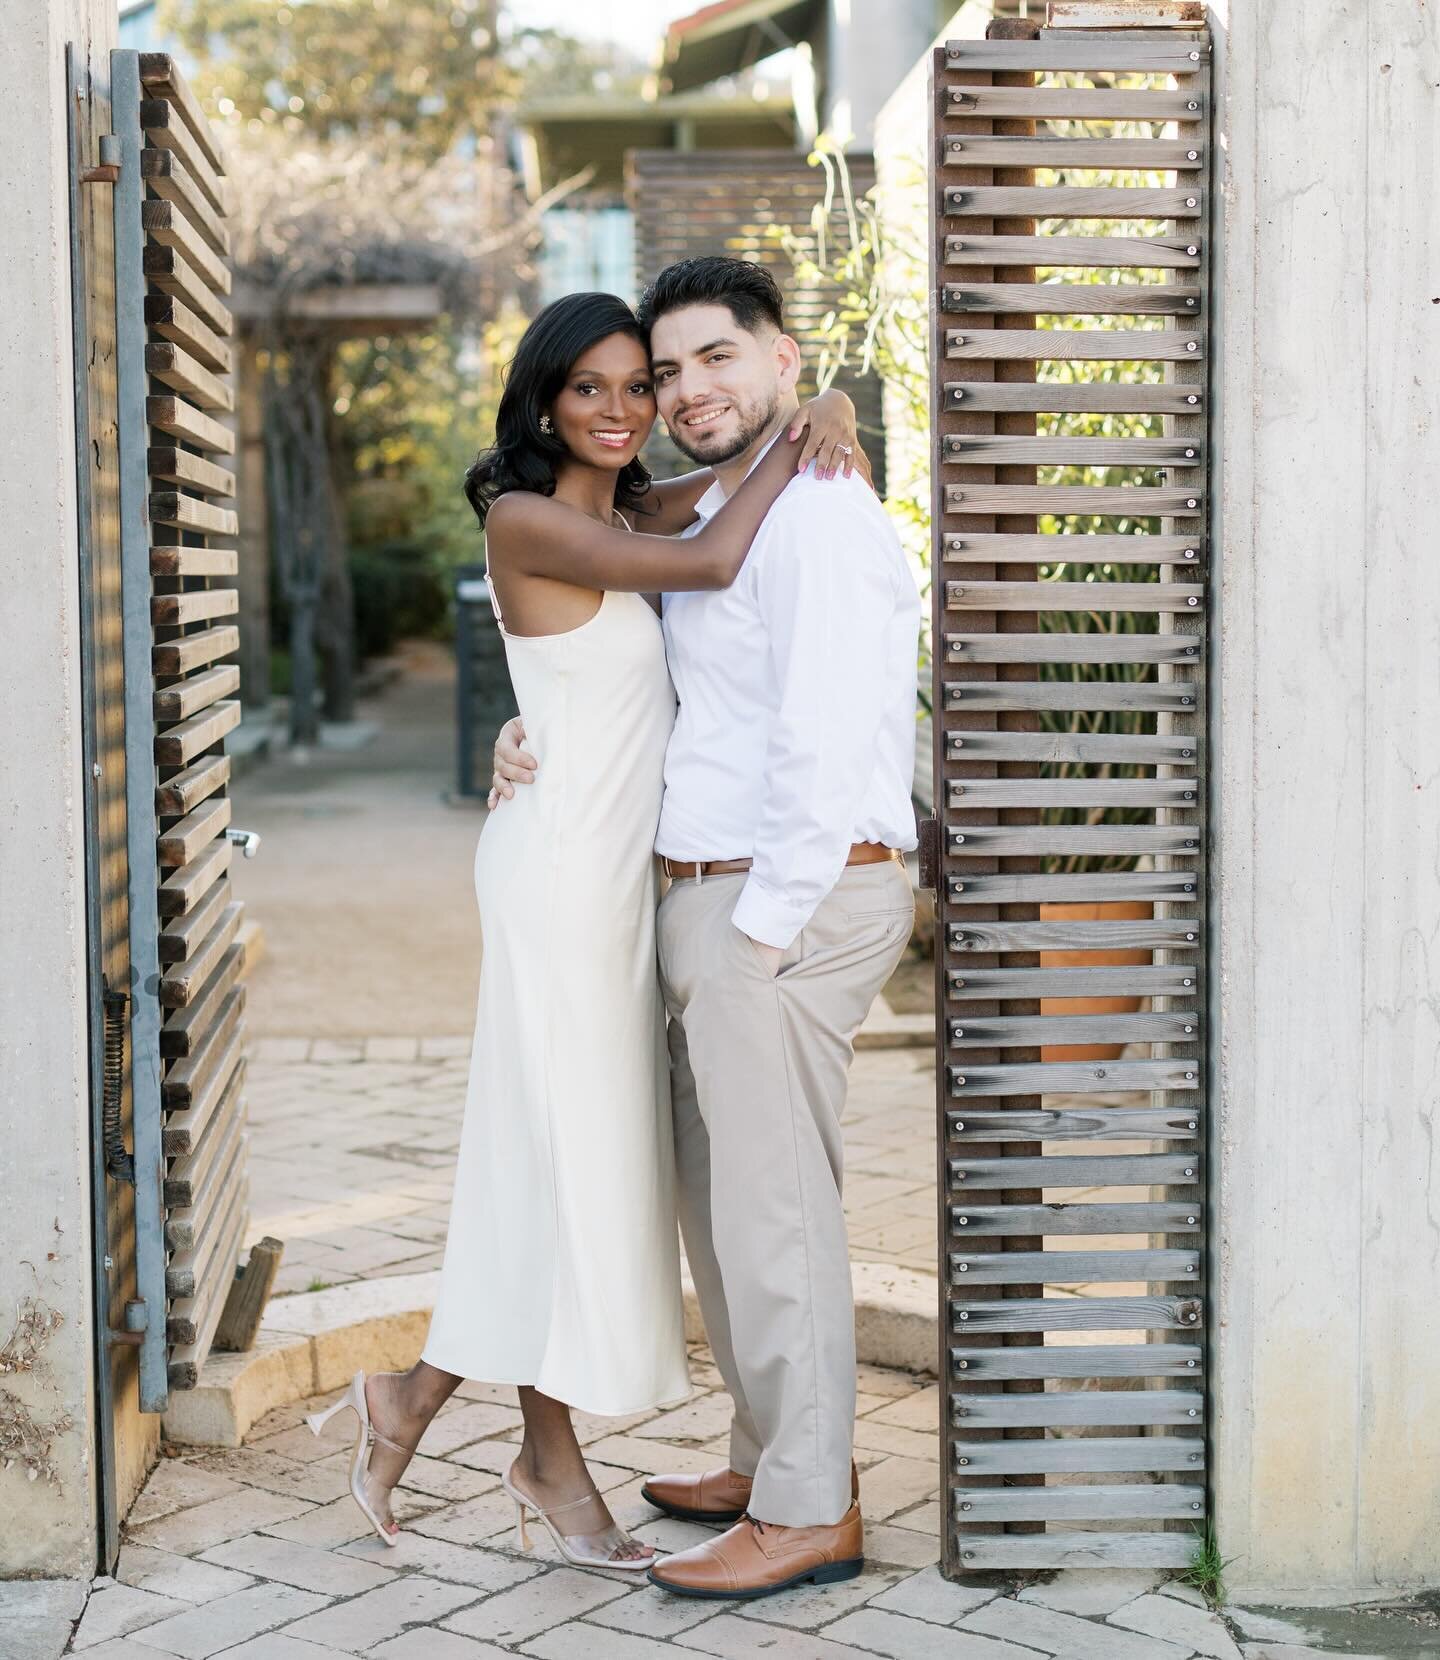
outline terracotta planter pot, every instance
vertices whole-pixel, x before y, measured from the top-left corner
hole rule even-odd
[[[1153,906],[1147,902],[1044,903],[1040,906],[1040,921],[1147,920],[1153,916]],[[1150,964],[1151,952],[1144,949],[1114,949],[1110,950],[1047,950],[1040,953],[1041,967],[1092,967]],[[1089,1015],[1135,1013],[1140,1009],[1143,998],[1112,996],[1083,998],[1041,998],[1041,1015]],[[1045,1045],[1041,1051],[1042,1061],[1080,1061],[1117,1059],[1125,1046],[1121,1044],[1094,1044],[1086,1045]]]

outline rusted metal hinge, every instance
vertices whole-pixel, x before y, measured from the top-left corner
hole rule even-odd
[[[84,184],[117,182],[120,176],[122,149],[119,138],[111,133],[99,137],[99,163],[83,169],[80,175],[80,182]]]

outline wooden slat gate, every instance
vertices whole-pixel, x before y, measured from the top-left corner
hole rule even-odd
[[[941,1273],[943,1296],[945,1571],[1187,1563],[1205,1514],[1203,1257],[1204,1135],[1206,386],[1210,48],[1203,30],[1045,31],[1014,21],[935,51],[933,69],[934,629],[938,840]]]
[[[119,51],[112,54],[112,117],[119,164],[114,195],[117,401],[123,579],[131,981],[130,1044],[137,1193],[138,1290],[147,1310],[141,1348],[140,1403],[143,1411],[163,1411],[170,1388],[193,1387],[227,1297],[247,1219],[241,907],[230,890],[230,767],[223,739],[238,724],[237,611],[233,453],[233,358],[224,167],[206,118],[168,55]]]

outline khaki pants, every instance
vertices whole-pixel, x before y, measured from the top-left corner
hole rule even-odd
[[[904,868],[891,862],[849,867],[782,960],[775,978],[731,919],[744,875],[675,881],[659,907],[658,945],[669,1027],[679,1211],[686,1252],[715,1360],[735,1403],[729,1463],[755,1479],[750,1510],[758,1519],[784,1525],[829,1525],[849,1509],[855,1390],[854,1316],[842,1192],[843,1146],[840,1125],[855,1034],[905,948],[913,922],[913,894]]]

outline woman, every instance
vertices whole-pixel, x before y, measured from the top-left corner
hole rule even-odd
[[[487,564],[515,690],[528,733],[546,753],[545,780],[485,825],[475,863],[485,947],[469,1088],[441,1286],[422,1359],[406,1374],[357,1375],[347,1396],[310,1422],[315,1430],[346,1405],[360,1420],[350,1490],[382,1539],[397,1542],[388,1498],[427,1425],[465,1376],[517,1386],[525,1436],[503,1484],[516,1505],[518,1542],[527,1549],[526,1514],[536,1512],[569,1562],[643,1573],[655,1553],[618,1529],[588,1474],[569,1410],[624,1416],[687,1396],[663,1015],[655,968],[653,843],[675,702],[654,595],[729,586],[772,503],[810,457],[827,474],[854,449],[853,408],[809,405],[718,513],[693,536],[678,540],[712,474],[654,484],[637,458],[657,413],[645,338],[631,311],[614,296],[579,293],[546,308],[522,338],[497,415],[495,444],[469,469],[466,491],[486,531]]]

